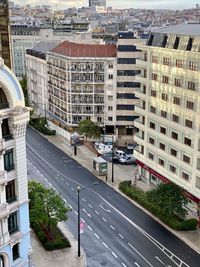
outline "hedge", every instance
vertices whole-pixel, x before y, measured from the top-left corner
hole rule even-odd
[[[158,207],[152,203],[149,202],[146,197],[146,193],[139,189],[135,187],[131,186],[131,181],[124,181],[119,184],[119,188],[122,192],[135,201],[142,206],[147,210],[158,218],[164,223],[166,224],[170,227],[178,231],[191,230],[195,230],[199,222],[195,219],[189,219],[183,220],[179,218],[175,217],[172,217],[167,214],[163,213],[163,211]]]
[[[31,225],[37,236],[41,242],[44,248],[48,251],[59,249],[68,248],[66,247],[71,247],[71,245],[69,241],[66,237],[64,237],[62,233],[57,227],[57,226],[52,225],[51,227],[51,231],[50,234],[47,230],[47,227],[44,225],[35,224],[31,224]],[[49,238],[49,233],[51,236],[51,238]]]
[[[45,135],[55,135],[56,133],[56,131],[55,130],[51,130],[46,127],[45,124],[45,119],[43,118],[33,118],[35,119],[31,119],[29,123],[31,126],[40,132]]]

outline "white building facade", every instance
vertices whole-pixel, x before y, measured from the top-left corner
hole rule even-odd
[[[2,59],[0,59],[0,143],[0,216],[0,266],[7,267],[16,266],[29,266],[30,238],[29,220],[28,201],[27,173],[26,162],[26,144],[25,140],[26,126],[29,119],[29,110],[25,106],[23,93],[21,87],[13,73],[5,66]]]
[[[113,45],[96,45],[80,44],[69,42],[63,42],[47,54],[48,76],[49,104],[48,108],[49,118],[51,118],[53,128],[60,133],[59,128],[65,129],[67,131],[71,131],[76,128],[81,120],[88,119],[96,123],[109,134],[114,134],[115,116],[115,104],[114,106],[116,95],[115,91],[116,77],[116,47]]]
[[[150,34],[146,45],[139,45],[137,48],[142,50],[143,55],[141,59],[137,60],[137,64],[141,69],[141,74],[136,80],[141,83],[140,91],[135,94],[141,100],[136,109],[139,117],[133,124],[140,130],[135,136],[135,140],[139,145],[135,153],[141,176],[142,179],[149,183],[156,184],[163,182],[171,181],[185,189],[187,196],[199,205],[200,199],[200,24],[185,24],[183,25],[170,26],[157,31]]]

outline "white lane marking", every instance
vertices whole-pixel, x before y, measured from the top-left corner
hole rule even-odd
[[[112,212],[108,209],[106,209],[101,205],[99,205],[103,210],[109,213],[110,213]]]
[[[95,210],[95,213],[99,215],[99,212]]]
[[[49,184],[52,188],[52,185],[49,181]]]
[[[74,189],[75,188],[71,187],[71,190],[74,191]]]
[[[133,263],[138,267],[140,267],[140,265],[136,262]]]
[[[64,181],[64,179],[65,178],[61,177],[61,180]]]
[[[128,267],[123,263],[122,261],[122,266],[124,267]]]
[[[123,239],[125,238],[119,233],[118,235]]]
[[[71,209],[72,209],[72,206],[69,204],[68,204]]]
[[[37,170],[38,173],[41,173],[39,172],[41,171]]]
[[[115,258],[119,258],[118,257],[112,250],[112,254]]]
[[[65,199],[63,199],[66,204],[67,202],[67,200]]]
[[[81,221],[85,223],[85,221],[82,217],[81,220]]]
[[[108,221],[104,218],[101,219],[105,222],[106,222]]]
[[[103,242],[102,242],[105,247],[108,248],[107,244]]]
[[[84,213],[85,212],[87,214],[86,210],[84,208],[82,209]]]
[[[83,198],[81,199],[85,202],[87,201]]]
[[[89,230],[93,231],[92,230],[92,228],[88,225]]]
[[[88,212],[87,215],[87,216],[91,218],[91,216]]]
[[[157,256],[154,257],[159,261],[159,262],[165,266],[164,262]]]
[[[41,173],[39,174],[43,177],[45,176]]]
[[[69,185],[69,183],[65,182],[68,187]]]
[[[95,236],[99,239],[99,237],[95,232]]]
[[[91,204],[89,204],[87,205],[91,208],[93,208]]]
[[[58,190],[54,187],[52,188],[56,191]]]
[[[111,224],[110,227],[112,230],[116,230],[115,229]]]
[[[75,214],[78,215],[78,214],[74,209]]]
[[[132,244],[128,243],[129,246],[142,258],[149,266],[153,267],[153,265],[140,253]]]
[[[45,181],[48,182],[47,178],[45,178]]]

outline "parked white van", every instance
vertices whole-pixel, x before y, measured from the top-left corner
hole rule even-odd
[[[115,150],[115,152],[114,152],[117,157],[118,155],[118,158],[126,158],[128,156],[124,151],[120,150]]]

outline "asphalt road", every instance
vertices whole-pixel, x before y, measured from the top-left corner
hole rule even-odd
[[[98,180],[98,185],[85,189],[80,192],[81,202],[81,217],[84,223],[84,233],[81,234],[81,244],[85,251],[87,256],[87,262],[89,267],[97,267],[101,266],[110,267],[120,266],[127,267],[137,266],[146,267],[153,266],[157,267],[164,266],[184,266],[199,267],[200,255],[198,254],[146,214],[135,206],[125,198],[97,178],[90,172],[46,140],[46,139],[28,127],[27,132],[27,147],[28,173],[29,177],[44,183],[48,186],[54,187],[56,191],[61,193],[66,202],[72,207],[67,224],[74,235],[77,239],[77,185],[82,187],[90,185]]]

